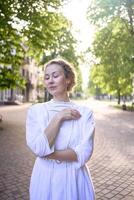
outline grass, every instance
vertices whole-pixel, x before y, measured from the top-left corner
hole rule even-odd
[[[130,103],[125,103],[127,104],[119,104],[121,105],[117,104],[113,104],[112,106],[118,109],[122,110],[126,111],[124,110],[129,111],[134,111],[134,104]]]

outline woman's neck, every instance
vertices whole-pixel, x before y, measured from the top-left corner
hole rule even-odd
[[[55,101],[59,101],[58,102],[60,101],[65,102],[69,102],[70,100],[68,96],[69,95],[65,96],[59,96],[55,97],[57,96],[53,97],[54,102]]]

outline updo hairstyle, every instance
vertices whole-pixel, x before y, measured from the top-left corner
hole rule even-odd
[[[64,72],[65,77],[70,80],[69,85],[68,83],[67,91],[70,91],[75,84],[75,78],[76,80],[75,73],[74,69],[71,64],[66,61],[62,59],[52,59],[54,60],[50,60],[47,64],[46,62],[45,67],[46,68],[51,65],[54,64],[61,66]]]

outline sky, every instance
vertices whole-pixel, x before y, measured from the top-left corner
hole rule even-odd
[[[81,41],[78,46],[78,52],[86,50],[91,44],[93,40],[94,30],[93,26],[89,24],[88,20],[86,18],[86,13],[88,6],[91,1],[92,0],[70,0],[68,4],[65,6],[64,7],[63,12],[66,17],[70,20],[72,21],[73,27],[73,34],[77,39]],[[82,72],[83,80],[83,87],[84,89],[87,85],[89,72],[89,66],[86,66],[84,63],[80,68]]]
[[[74,30],[73,31],[73,32],[77,31],[76,35],[75,35],[80,41],[81,39],[81,44],[79,48],[82,49],[82,50],[87,48],[88,46],[92,41],[92,39],[94,31],[93,26],[91,26],[86,18],[86,13],[88,6],[91,1],[92,0],[70,0],[68,4],[65,6],[64,7],[63,11],[65,16],[72,21]],[[79,29],[79,33],[78,31]]]

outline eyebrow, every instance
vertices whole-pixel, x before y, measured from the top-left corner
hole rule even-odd
[[[58,72],[61,73],[62,71],[55,71],[53,72],[51,73],[53,74]],[[51,74],[45,73],[45,75],[49,75]],[[63,73],[64,73],[65,72],[63,72]]]

